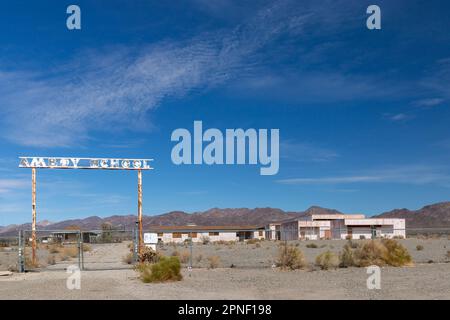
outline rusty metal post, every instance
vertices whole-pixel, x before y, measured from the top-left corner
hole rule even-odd
[[[138,250],[139,256],[142,252],[143,244],[143,236],[142,215],[142,172],[139,168],[138,173],[138,233],[139,231],[138,238]]]
[[[32,263],[35,267],[37,263],[36,258],[36,168],[33,167],[32,170]]]

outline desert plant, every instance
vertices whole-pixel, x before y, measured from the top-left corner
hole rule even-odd
[[[82,245],[83,252],[90,252],[92,251],[92,247],[88,244],[84,243]]]
[[[353,251],[351,246],[347,243],[348,244],[344,245],[343,249],[340,253],[339,260],[340,258],[340,267],[346,268],[349,267],[354,266],[356,265],[354,256]]]
[[[202,236],[201,235],[200,240],[203,245],[206,245],[210,243],[210,238],[207,236]]]
[[[446,256],[447,259],[450,259],[450,251],[447,251]]]
[[[334,253],[330,251],[327,251],[322,253],[316,257],[315,264],[321,268],[323,270],[336,269],[339,265],[339,257]]]
[[[245,242],[248,244],[255,244],[260,242],[262,240],[260,240],[256,238],[251,238],[253,239],[249,239]]]
[[[218,267],[219,267],[220,261],[220,257],[216,256],[210,256],[206,259],[208,259],[208,266],[210,269],[214,269]]]
[[[142,262],[152,263],[156,263],[160,260],[161,256],[161,254],[151,248],[147,247],[143,247],[142,251],[138,257],[139,261]]]
[[[132,258],[134,258],[134,254],[130,252],[130,254],[129,252],[126,256],[125,255],[122,259],[123,262],[127,264],[132,264],[134,259]]]
[[[143,263],[138,266],[136,270],[140,273],[140,278],[144,283],[157,282],[174,281],[178,281],[182,279],[181,270],[181,264],[178,257],[161,257],[158,263],[151,264]]]
[[[49,255],[47,258],[47,264],[50,265],[55,265],[56,263],[56,259],[55,255]]]
[[[190,252],[188,250],[184,250],[179,256],[181,263],[188,263],[190,258]]]
[[[255,246],[255,248],[260,248],[261,246],[261,244],[260,243],[256,243]]]
[[[196,260],[197,262],[201,262],[203,258],[202,254],[198,254],[196,258]]]
[[[290,269],[292,270],[305,268],[307,264],[304,256],[302,252],[294,246],[290,245],[289,246],[285,244],[286,245],[280,246],[278,256],[276,263],[277,266],[283,269]]]
[[[171,256],[177,257],[181,255],[180,254],[178,250],[174,250],[173,252],[172,250]]]
[[[412,259],[405,247],[395,240],[391,239],[383,239],[381,240],[372,240],[356,248],[353,253],[354,261],[354,266],[365,267],[372,265],[383,266],[387,265],[396,267],[408,265],[412,263]]]
[[[386,262],[388,265],[397,267],[402,266],[409,265],[412,263],[412,259],[406,248],[397,241],[392,239],[384,239],[380,242],[387,248],[388,254]]]
[[[314,243],[309,243],[305,246],[308,248],[315,248],[313,249],[318,248],[318,245]]]
[[[423,245],[417,245],[416,248],[417,251],[422,251],[424,249]]]
[[[365,240],[367,238],[363,235],[360,235],[359,239],[361,240]]]

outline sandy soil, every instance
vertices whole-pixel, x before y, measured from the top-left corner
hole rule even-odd
[[[408,239],[401,242],[408,248],[416,263],[414,267],[396,268],[381,268],[381,290],[368,290],[366,284],[367,276],[365,268],[352,268],[327,271],[281,271],[270,267],[275,258],[279,243],[263,241],[259,246],[240,243],[231,246],[223,245],[193,245],[194,269],[190,271],[183,267],[183,281],[160,284],[144,284],[137,277],[137,273],[120,259],[128,252],[127,243],[115,244],[93,245],[91,252],[85,253],[85,271],[81,271],[81,290],[67,290],[66,283],[69,274],[64,270],[68,265],[77,264],[77,260],[63,261],[38,271],[4,277],[0,277],[0,299],[450,299],[450,260],[445,256],[450,248],[450,241],[446,239]],[[326,250],[339,251],[346,241],[310,241],[299,242],[298,246],[305,254],[308,260],[312,262],[319,253]],[[221,260],[221,267],[216,269],[205,269],[209,255],[218,255]],[[168,256],[175,250],[179,252],[189,251],[189,247],[167,245],[159,249]],[[319,248],[306,248],[307,243],[316,243]],[[419,243],[425,248],[420,251],[415,250]],[[0,252],[0,259],[5,259],[5,252]],[[16,254],[9,251],[8,260]],[[196,260],[197,255],[203,255],[200,261]],[[235,267],[229,268],[232,263]]]

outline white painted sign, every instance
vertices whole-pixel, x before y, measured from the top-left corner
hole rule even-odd
[[[147,244],[157,244],[158,242],[158,240],[157,233],[144,233],[144,243]]]
[[[101,158],[91,158],[57,157],[19,157],[20,160],[19,165],[20,168],[38,168],[61,169],[95,169],[118,170],[148,170],[153,169],[149,163],[154,159],[123,159]]]

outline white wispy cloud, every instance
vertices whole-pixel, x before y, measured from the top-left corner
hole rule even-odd
[[[30,186],[30,181],[25,179],[0,179],[0,194],[8,193],[12,191]]]
[[[333,160],[339,157],[339,155],[336,151],[316,145],[311,143],[305,142],[297,142],[290,140],[285,140],[280,143],[280,157],[290,160],[304,162],[325,162]]]
[[[450,188],[450,175],[447,168],[427,166],[401,166],[401,167],[370,170],[353,174],[338,176],[314,177],[305,177],[282,179],[276,181],[276,183],[294,185],[333,185],[342,184],[365,183],[397,183],[418,185],[431,184],[435,184]]]
[[[201,91],[225,82],[243,73],[248,72],[258,64],[257,54],[259,50],[282,34],[302,28],[302,14],[293,1],[279,1],[257,12],[253,18],[231,30],[222,30],[202,34],[183,42],[165,41],[149,45],[144,48],[113,48],[106,52],[95,52],[85,53],[62,66],[41,71],[0,71],[0,114],[3,126],[2,134],[7,138],[22,145],[40,146],[63,146],[72,145],[87,138],[90,130],[114,130],[121,128],[144,130],[150,125],[145,121],[147,112],[157,108],[165,99],[182,97],[189,93]]]

